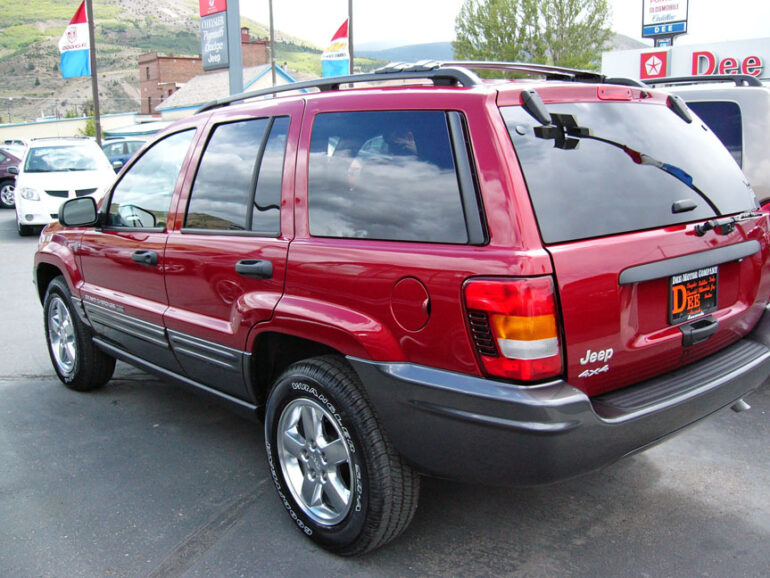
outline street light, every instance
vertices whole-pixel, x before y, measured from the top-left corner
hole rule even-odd
[[[10,125],[11,121],[11,114],[10,110],[11,108],[11,104],[13,100],[13,97],[8,97],[7,107],[8,117],[8,122]]]

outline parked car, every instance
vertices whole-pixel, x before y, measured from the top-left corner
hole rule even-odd
[[[597,73],[527,64],[499,63],[432,63],[342,78],[320,79],[239,95],[209,104],[159,135],[127,165],[100,205],[93,198],[69,199],[41,237],[33,272],[44,312],[46,337],[53,366],[64,385],[83,392],[106,384],[118,358],[215,398],[250,416],[264,418],[267,461],[279,500],[298,529],[322,546],[343,555],[359,554],[387,543],[407,527],[417,508],[420,474],[495,484],[541,484],[593,470],[659,442],[723,408],[747,409],[743,396],[761,386],[770,371],[770,245],[769,220],[730,154],[679,98],[642,87],[613,84]],[[489,83],[478,78],[473,67],[546,77]],[[375,84],[348,91],[341,86]]]
[[[100,147],[89,138],[46,138],[31,140],[22,162],[19,166],[15,190],[15,201],[17,228],[19,235],[24,236],[32,234],[35,226],[45,225],[57,219],[59,206],[65,199],[87,196],[100,198],[115,178],[115,173]]]
[[[13,166],[18,168],[21,159],[5,148],[0,148],[0,208],[14,208],[14,197],[15,175],[9,171],[9,167]]]
[[[745,75],[717,75],[706,78],[702,76],[663,78],[649,84],[672,92],[685,100],[687,104],[714,132],[730,152],[749,180],[764,210],[770,210],[770,122],[770,89],[753,76]]]
[[[102,147],[111,164],[116,172],[123,167],[130,158],[139,151],[146,142],[144,139],[124,138],[116,138],[107,140],[102,143]]]

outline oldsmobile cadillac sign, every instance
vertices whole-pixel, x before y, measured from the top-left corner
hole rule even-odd
[[[672,36],[687,33],[688,0],[643,0],[642,37]]]

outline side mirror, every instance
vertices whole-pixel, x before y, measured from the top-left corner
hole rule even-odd
[[[80,197],[82,198],[71,199],[63,203],[59,208],[58,219],[61,224],[65,226],[78,227],[92,226],[97,224],[98,217],[96,201],[91,197]]]
[[[7,168],[8,175],[9,174],[18,176],[19,172],[18,166],[14,165],[12,165]]]
[[[124,166],[124,162],[119,160],[117,161],[113,161],[112,164],[112,168],[113,168],[115,172],[117,172]]]

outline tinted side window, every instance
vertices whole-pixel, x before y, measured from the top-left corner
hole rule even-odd
[[[280,199],[284,152],[289,123],[289,117],[280,117],[273,120],[265,118],[223,124],[216,128],[202,157],[191,195],[185,224],[186,228],[222,230],[253,231],[268,234],[278,234],[280,229]]]
[[[194,130],[190,129],[172,135],[154,144],[128,171],[114,189],[110,202],[108,213],[108,222],[110,226],[146,228],[163,227],[166,223],[171,200],[181,167],[194,135]]]
[[[310,232],[314,236],[414,241],[464,244],[469,242],[446,116],[443,111],[367,111],[320,114],[314,119],[309,166],[308,202]]]
[[[268,123],[268,119],[263,118],[220,125],[216,128],[202,156],[191,195],[184,227],[203,229],[236,230],[248,230],[246,207],[250,205],[252,195],[255,185],[255,171],[258,154]]]
[[[268,234],[278,234],[280,230],[280,205],[284,158],[289,125],[289,117],[279,117],[274,120],[270,135],[265,146],[257,180],[257,185],[252,214],[251,230]]]
[[[699,116],[700,116],[717,136],[732,155],[738,164],[742,167],[742,120],[740,107],[736,102],[688,102],[688,106]]]

